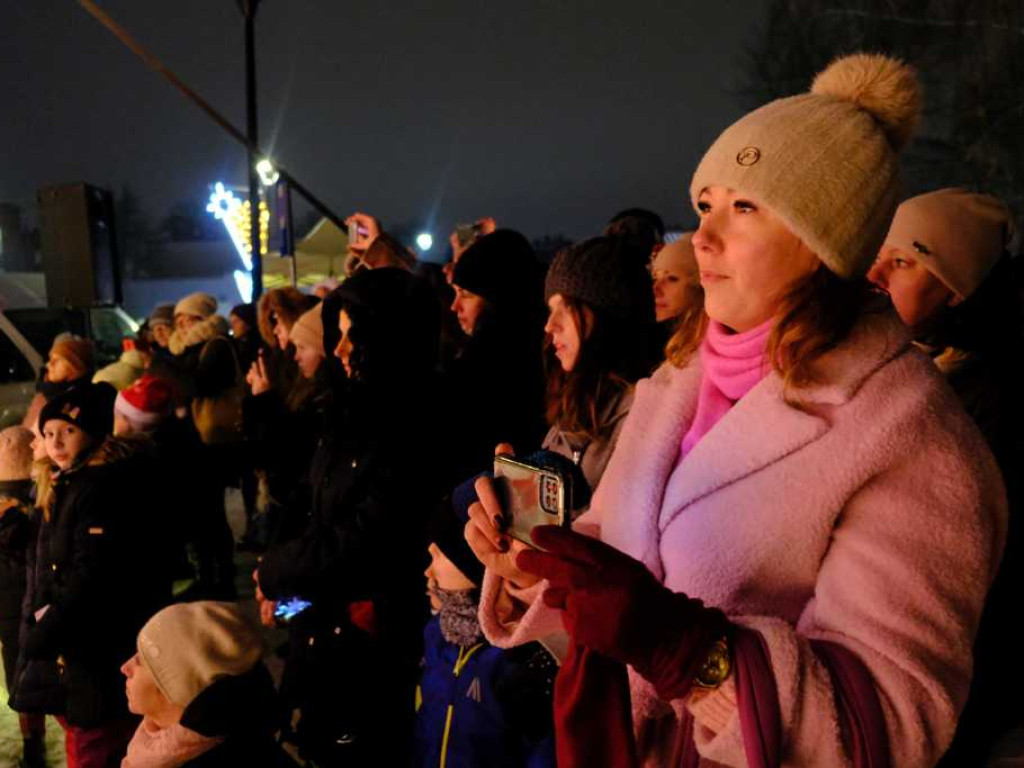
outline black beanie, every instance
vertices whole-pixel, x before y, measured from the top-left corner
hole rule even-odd
[[[539,301],[540,266],[535,253],[528,240],[521,233],[507,229],[500,229],[476,240],[463,254],[454,267],[452,281],[454,285],[483,297],[487,301],[499,306],[533,300]],[[523,295],[533,290],[536,285],[538,294],[535,298]]]
[[[41,411],[38,424],[41,434],[47,421],[54,420],[62,420],[75,426],[97,440],[102,440],[113,432],[114,413],[113,409],[117,393],[116,389],[107,382],[78,384],[48,401]]]
[[[459,570],[473,583],[478,586],[482,585],[484,566],[475,556],[464,537],[464,524],[454,510],[450,501],[448,499],[436,506],[429,525],[429,538]]]
[[[651,277],[643,262],[637,259],[630,245],[623,237],[604,236],[590,239],[561,251],[552,262],[545,281],[545,301],[555,294],[582,301],[595,309],[601,310],[620,319],[643,323],[653,323],[655,318]]]

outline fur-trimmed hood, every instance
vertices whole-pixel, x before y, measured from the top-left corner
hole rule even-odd
[[[175,330],[170,338],[168,346],[172,354],[179,355],[194,346],[220,336],[227,337],[229,333],[229,325],[227,320],[219,315],[212,315],[194,325],[184,333],[179,330]]]

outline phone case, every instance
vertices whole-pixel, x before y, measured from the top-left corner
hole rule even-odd
[[[565,527],[571,524],[571,515],[568,506],[570,480],[560,472],[551,468],[538,466],[507,456],[497,456],[494,463],[495,484],[506,518],[506,532],[518,540],[536,548],[529,533],[538,525],[557,525]]]

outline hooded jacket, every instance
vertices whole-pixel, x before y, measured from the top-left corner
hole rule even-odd
[[[781,378],[772,371],[742,399],[679,462],[679,445],[693,418],[702,375],[699,356],[683,369],[666,366],[638,385],[634,404],[591,508],[575,525],[641,561],[665,586],[723,610],[733,622],[757,631],[765,641],[775,679],[782,722],[783,766],[847,764],[848,760],[832,679],[809,645],[812,639],[841,643],[861,660],[874,680],[884,712],[893,766],[932,766],[950,742],[971,681],[973,640],[986,594],[999,563],[1007,526],[1005,493],[998,469],[984,441],[933,364],[912,346],[905,328],[893,314],[865,316],[848,339],[821,360],[826,382],[784,394]],[[694,740],[702,760],[730,766],[746,765],[734,683],[729,679],[717,691],[663,703],[644,680],[631,676],[635,727],[650,727],[656,717],[689,710],[695,720]],[[507,646],[559,630],[559,616],[536,600],[518,621],[502,621],[496,609],[501,582],[488,572],[483,587],[481,624],[492,643]],[[647,744],[644,758],[653,759],[678,736],[673,725]]]

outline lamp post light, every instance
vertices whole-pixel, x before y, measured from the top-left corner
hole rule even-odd
[[[258,124],[255,51],[255,20],[260,0],[236,0],[245,20],[246,93],[249,187],[248,191],[250,211],[258,211],[260,200],[260,180],[255,166],[259,160],[252,149],[258,146]],[[260,234],[259,217],[255,215],[250,220],[251,240],[253,300],[258,300],[262,293],[263,286],[262,275],[262,260],[260,250]]]

